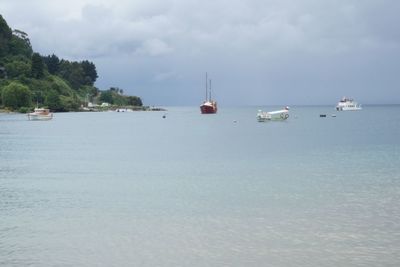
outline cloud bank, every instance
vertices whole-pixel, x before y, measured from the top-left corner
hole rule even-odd
[[[123,88],[125,92],[141,96],[146,104],[165,105],[198,105],[204,96],[204,75],[207,70],[213,80],[214,95],[221,105],[310,104],[333,104],[344,95],[351,96],[363,103],[400,103],[399,84],[397,72],[400,66],[400,32],[396,29],[400,22],[400,2],[388,0],[345,0],[250,0],[246,1],[232,0],[201,1],[195,0],[117,0],[113,2],[100,0],[75,0],[71,1],[47,0],[26,1],[2,0],[0,4],[1,13],[13,29],[19,29],[28,33],[34,49],[45,55],[54,53],[63,58],[74,60],[89,59],[95,63],[100,77],[96,84],[101,90],[113,86]]]

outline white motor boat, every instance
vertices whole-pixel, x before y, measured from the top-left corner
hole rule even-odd
[[[285,120],[289,118],[289,107],[285,107],[284,109],[280,110],[267,112],[260,110],[258,111],[257,115],[257,119],[259,122],[263,122],[273,120]]]
[[[41,108],[36,108],[35,107],[34,112],[30,113],[27,114],[29,120],[41,120],[39,121],[46,120],[50,120],[53,118],[53,114],[51,113],[49,109]]]
[[[356,102],[352,99],[344,97],[337,103],[336,110],[339,111],[353,111],[360,110],[362,109],[361,105]]]

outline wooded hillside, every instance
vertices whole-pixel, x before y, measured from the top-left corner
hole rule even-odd
[[[62,59],[53,54],[44,56],[34,52],[27,33],[19,30],[12,30],[8,25],[4,18],[0,14],[0,107],[6,109],[14,111],[27,112],[37,105],[47,107],[54,111],[78,111],[89,102],[106,102],[117,105],[124,105],[143,106],[140,97],[123,95],[123,90],[115,87],[103,91],[93,86],[98,76],[95,64],[87,60],[79,61],[79,62]]]

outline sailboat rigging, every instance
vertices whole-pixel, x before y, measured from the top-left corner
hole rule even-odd
[[[202,105],[200,105],[200,109],[202,114],[213,114],[217,113],[217,102],[213,100],[212,101],[211,92],[211,80],[212,79],[208,80],[207,72],[206,74],[206,98]],[[208,82],[209,84],[209,90],[208,87]]]

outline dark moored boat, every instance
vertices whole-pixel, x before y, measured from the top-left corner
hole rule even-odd
[[[211,99],[211,79],[209,82],[209,91],[208,89],[208,85],[207,72],[206,74],[206,98],[202,105],[200,107],[201,113],[204,114],[213,114],[217,113],[217,102]]]

